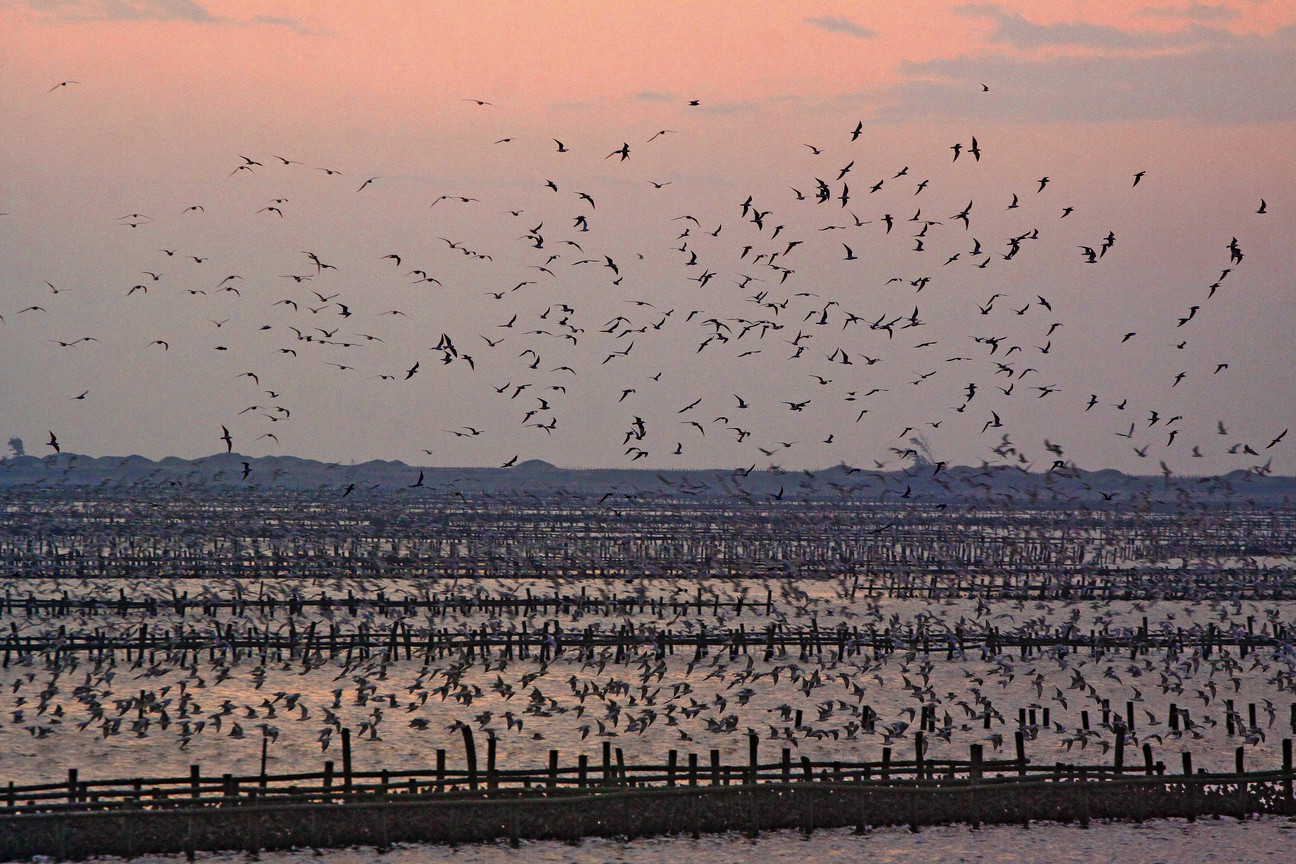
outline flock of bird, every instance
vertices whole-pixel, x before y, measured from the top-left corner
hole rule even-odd
[[[688,650],[658,658],[650,644],[619,661],[611,647],[588,656],[573,648],[547,661],[460,653],[440,658],[262,661],[255,654],[236,660],[168,661],[163,657],[91,661],[71,655],[54,664],[35,658],[0,670],[0,774],[19,781],[58,780],[69,762],[97,765],[96,775],[127,776],[148,763],[156,773],[177,775],[196,762],[251,774],[267,738],[272,772],[301,770],[335,755],[339,730],[351,728],[363,771],[425,763],[434,747],[458,748],[461,726],[498,739],[503,765],[537,765],[545,748],[559,749],[567,760],[609,738],[635,762],[660,763],[667,748],[700,753],[714,746],[735,759],[746,753],[746,734],[758,734],[768,762],[783,748],[815,758],[877,760],[884,746],[909,759],[923,717],[936,718],[926,738],[931,758],[964,758],[972,742],[1011,759],[1013,731],[1023,727],[1032,760],[1106,762],[1116,735],[1166,751],[1193,751],[1200,765],[1229,765],[1235,745],[1246,745],[1260,765],[1286,733],[1288,703],[1296,698],[1296,659],[1281,645],[1243,657],[1229,649],[1129,657],[1052,649],[1028,658],[974,651],[949,659],[897,647],[838,658],[832,652],[767,657],[718,649],[701,659]],[[782,582],[774,616],[792,625],[922,626],[930,633],[992,627],[1029,633],[1072,624],[1078,627],[1137,627],[1137,615],[1148,614],[1152,628],[1243,628],[1244,616],[1261,614],[1278,623],[1282,610],[1243,602],[1127,603],[850,600],[846,594]],[[638,623],[685,634],[738,623],[723,613],[714,622],[687,615]],[[135,628],[134,614],[116,622],[111,615],[65,625]],[[353,619],[340,607],[328,619],[340,625],[374,624],[372,609]],[[466,634],[489,622],[471,614],[456,617],[451,625]],[[240,624],[283,625],[246,611]],[[350,579],[346,587],[369,595],[380,586]],[[1134,729],[1124,727],[1126,701],[1136,704]],[[739,586],[717,583],[710,587],[728,599]],[[1169,705],[1178,704],[1180,723],[1169,720]],[[1029,722],[1019,727],[1019,709],[1028,709]],[[171,626],[164,610],[153,626]],[[1246,703],[1258,707],[1253,724]],[[1231,719],[1237,734],[1224,734]]]
[[[994,198],[966,193],[997,152],[973,135],[885,168],[872,158],[862,121],[784,157],[788,175],[714,209],[679,180],[702,115],[693,101],[678,126],[592,150],[555,138],[538,143],[513,134],[483,143],[504,159],[538,166],[528,189],[481,182],[418,199],[388,175],[307,164],[286,154],[233,154],[212,197],[171,212],[133,212],[102,217],[123,233],[118,258],[91,286],[55,277],[12,288],[0,313],[0,346],[18,352],[41,348],[79,387],[57,397],[88,412],[49,433],[43,454],[84,447],[100,385],[88,380],[113,362],[196,398],[210,435],[195,447],[248,454],[289,452],[322,434],[339,392],[349,408],[400,429],[410,455],[507,466],[571,446],[602,464],[662,467],[716,464],[840,462],[909,460],[928,445],[1036,470],[1073,465],[1072,429],[1110,442],[1102,456],[1135,456],[1189,473],[1195,461],[1264,471],[1286,428],[1232,430],[1232,420],[1204,415],[1213,393],[1227,392],[1232,359],[1198,347],[1198,334],[1248,257],[1238,237],[1209,239],[1217,258],[1183,302],[1146,326],[1093,335],[1085,302],[1072,287],[1128,253],[1138,241],[1083,221],[1087,208],[1117,212],[1150,192],[1150,169],[1110,179],[1122,191],[1100,204],[1051,175],[1030,177]],[[407,205],[418,224],[399,249],[382,236],[341,244],[318,210],[339,201],[348,226]],[[1112,378],[1077,390],[1072,369],[1078,354],[1111,354],[1146,369],[1150,384]],[[126,309],[122,330],[87,332],[93,321],[72,311],[79,294]],[[1009,438],[1018,423],[1058,430],[1040,445]],[[1043,265],[1055,276],[1046,287],[1014,272]],[[489,100],[470,99],[467,111],[502,113]],[[1264,200],[1250,218],[1273,218]]]

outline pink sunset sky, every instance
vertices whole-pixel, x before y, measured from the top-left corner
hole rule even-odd
[[[1279,436],[1295,420],[1296,260],[1296,6],[1281,2],[837,3],[201,2],[197,0],[11,0],[0,4],[0,434],[46,456],[51,432],[67,453],[197,457],[224,450],[222,426],[242,454],[491,466],[516,456],[564,465],[666,468],[899,464],[915,440],[949,463],[1012,462],[1043,471],[1060,458],[1088,469],[1209,474],[1256,466],[1296,473],[1296,442]]]

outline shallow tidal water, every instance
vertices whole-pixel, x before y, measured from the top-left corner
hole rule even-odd
[[[1244,742],[1248,768],[1276,767],[1296,693],[1296,657],[1281,645],[1240,657],[1234,649],[1180,656],[1049,652],[1033,656],[866,651],[850,658],[711,654],[699,660],[686,648],[660,662],[647,649],[618,664],[606,650],[595,660],[571,651],[547,664],[447,657],[344,664],[338,658],[307,670],[300,662],[239,662],[183,668],[164,662],[52,668],[36,659],[0,669],[0,781],[57,782],[78,766],[83,780],[137,775],[180,776],[200,762],[205,776],[224,771],[254,775],[265,738],[269,773],[314,769],[339,755],[331,734],[344,725],[355,730],[356,769],[428,767],[436,747],[448,748],[452,767],[462,758],[457,724],[471,724],[480,738],[496,735],[502,767],[540,766],[549,748],[561,749],[565,765],[586,752],[594,764],[603,741],[625,749],[628,762],[659,762],[667,748],[699,753],[718,748],[727,762],[743,761],[749,728],[760,733],[762,761],[773,761],[782,747],[812,758],[877,759],[886,744],[910,759],[916,710],[924,704],[938,705],[945,736],[931,736],[929,758],[964,758],[972,743],[985,743],[990,757],[1009,756],[1019,709],[1050,709],[1050,719],[1031,729],[1025,752],[1034,763],[1108,764],[1114,730],[1099,723],[1104,699],[1118,715],[1130,700],[1137,714],[1129,759],[1143,742],[1175,774],[1183,752],[1192,752],[1195,766],[1225,771]],[[1268,818],[1092,824],[1090,828],[1042,823],[1022,827],[883,828],[861,837],[844,830],[766,833],[755,839],[737,834],[639,839],[468,845],[405,844],[383,851],[371,848],[199,854],[208,864],[409,862],[565,862],[854,862],[1188,862],[1296,860],[1296,819]],[[796,625],[817,617],[821,625],[977,620],[1003,627],[1046,627],[1073,620],[1081,627],[1133,628],[1146,616],[1152,629],[1216,625],[1226,630],[1244,627],[1247,618],[1291,625],[1296,602],[1076,602],[851,600],[815,582],[783,594],[779,616]],[[1225,701],[1234,699],[1240,716],[1256,704],[1255,726],[1227,735]],[[147,690],[160,708],[141,725],[131,698]],[[1194,727],[1172,734],[1168,727],[1170,705],[1191,711]],[[101,616],[78,626],[137,628],[138,619]],[[665,624],[688,633],[700,617],[663,622],[636,615],[636,625]],[[878,732],[860,729],[862,703],[878,713]],[[454,622],[466,630],[493,622],[471,613]],[[989,731],[971,712],[992,706],[997,715]],[[181,864],[181,856],[145,856],[143,864]],[[1094,729],[1082,735],[1082,710],[1090,713]],[[754,628],[769,620],[747,613]]]
[[[586,864],[629,861],[638,864],[743,864],[754,860],[771,864],[825,864],[866,861],[872,864],[992,862],[999,864],[1066,861],[1070,864],[1163,864],[1227,862],[1290,862],[1296,847],[1296,820],[1283,817],[1264,817],[1243,821],[1226,818],[1189,823],[1179,819],[1133,823],[1093,823],[1089,829],[1049,823],[972,829],[962,825],[926,828],[915,834],[901,827],[880,829],[859,837],[847,829],[817,831],[809,836],[793,831],[768,832],[754,839],[737,834],[706,835],[696,840],[686,837],[654,838],[627,841],[588,839],[574,845],[555,841],[522,842],[516,850],[505,843],[452,846],[403,843],[383,852],[370,847],[322,851],[300,850],[261,853],[254,858],[243,852],[198,854],[198,864],[244,864],[253,860],[266,864],[420,864],[443,861],[458,864]],[[181,864],[184,856],[147,856],[131,860],[138,864]],[[125,859],[103,858],[106,863]]]

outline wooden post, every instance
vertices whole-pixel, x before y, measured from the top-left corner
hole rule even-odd
[[[352,758],[351,747],[351,736],[349,728],[343,728],[341,732],[342,738],[343,782],[343,789],[344,795],[348,797],[352,794],[353,788]]]
[[[196,800],[200,798],[201,790],[201,772],[200,765],[190,765],[190,775],[191,797]]]
[[[983,777],[983,745],[979,743],[970,744],[970,767],[969,776],[972,784],[979,784]],[[970,798],[973,806],[973,811],[971,819],[971,826],[973,830],[979,830],[980,824],[980,795],[974,791]]]
[[[1293,799],[1293,760],[1292,741],[1288,737],[1282,740],[1282,748],[1283,770],[1285,776],[1283,781],[1284,795],[1290,804]]]
[[[262,742],[260,762],[259,783],[260,789],[265,789],[267,784],[267,773],[268,737],[263,736]]]
[[[711,785],[716,786],[721,785],[721,778],[720,751],[717,749],[711,749],[709,754],[710,758],[711,772]]]
[[[1015,742],[1017,770],[1019,776],[1024,776],[1026,772],[1026,761],[1024,745],[1024,733],[1019,729],[1015,734]]]
[[[668,754],[667,773],[666,784],[668,788],[674,788],[676,784],[676,777],[678,753],[676,749],[671,749]]]
[[[548,767],[548,784],[550,789],[556,789],[558,784],[558,767],[559,751],[555,749],[549,750]]]
[[[611,746],[610,742],[605,740],[602,744],[602,782],[604,786],[610,785],[612,777],[611,766]]]
[[[496,773],[496,753],[497,741],[494,735],[489,733],[487,743],[487,788],[491,790],[497,789],[498,781]]]
[[[757,784],[759,736],[756,732],[749,734],[749,768],[747,778],[746,778],[748,785],[753,785]]]
[[[478,789],[477,761],[474,738],[471,727],[465,724],[461,728],[464,741],[466,763],[469,789],[473,791]]]
[[[1235,771],[1239,775],[1238,804],[1238,819],[1246,819],[1249,814],[1249,784],[1244,775],[1245,771],[1244,762],[1244,746],[1238,746],[1235,751]]]

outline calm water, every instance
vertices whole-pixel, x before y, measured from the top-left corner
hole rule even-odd
[[[1148,862],[1207,864],[1214,862],[1290,862],[1296,845],[1296,821],[1272,816],[1242,822],[1226,819],[1188,823],[1177,819],[1139,824],[1095,823],[1088,829],[1049,824],[971,830],[962,826],[927,828],[916,834],[902,828],[878,830],[861,838],[846,830],[818,831],[808,838],[796,832],[771,832],[753,840],[739,835],[710,835],[699,838],[663,838],[631,841],[587,840],[575,845],[553,842],[524,842],[515,850],[505,844],[450,847],[431,845],[403,845],[381,853],[372,848],[333,850],[318,855],[309,851],[263,853],[256,858],[263,864],[417,864],[452,861],[458,864],[603,864],[607,862],[635,862],[641,864],[743,864],[757,860],[769,864],[825,864],[866,861],[872,864],[987,862],[1018,864],[1065,861],[1069,864],[1142,864]],[[246,853],[199,854],[200,864],[244,864],[251,859]],[[150,856],[133,860],[139,864],[179,864],[184,856]]]
[[[624,750],[626,762],[662,764],[669,748],[702,755],[716,747],[728,761],[745,761],[748,728],[760,734],[761,761],[776,762],[783,747],[816,760],[877,761],[889,745],[896,759],[912,759],[917,715],[925,705],[935,706],[942,733],[927,736],[928,758],[967,758],[970,744],[982,743],[988,758],[1010,758],[1020,709],[1035,710],[1038,725],[1030,729],[1025,753],[1035,763],[1109,764],[1115,729],[1102,726],[1103,699],[1121,717],[1132,701],[1136,721],[1126,760],[1141,765],[1143,742],[1171,772],[1180,770],[1181,752],[1192,752],[1195,767],[1229,771],[1236,746],[1244,746],[1249,769],[1278,768],[1296,694],[1296,657],[1279,646],[1240,657],[1226,650],[1183,656],[1074,653],[949,657],[944,653],[868,652],[833,663],[828,654],[802,661],[794,651],[765,663],[759,652],[733,657],[721,651],[696,662],[687,647],[659,663],[648,648],[625,664],[612,663],[612,652],[586,663],[571,649],[553,662],[441,659],[343,665],[341,658],[304,673],[301,662],[265,664],[246,657],[229,666],[91,665],[52,669],[37,660],[0,671],[0,780],[27,783],[60,781],[73,766],[84,780],[139,776],[188,776],[189,765],[201,764],[205,776],[258,772],[262,737],[269,737],[269,773],[320,770],[325,759],[337,760],[340,727],[352,728],[356,770],[371,771],[431,765],[437,748],[447,748],[450,766],[463,764],[459,723],[470,724],[479,740],[496,735],[501,767],[541,767],[552,747],[571,766],[582,751],[596,762],[604,740]],[[1151,626],[1232,626],[1250,616],[1296,624],[1296,603],[991,603],[889,600],[849,602],[827,597],[804,599],[788,618],[817,616],[820,626],[937,620],[981,619],[1004,627],[1073,621],[1081,628],[1135,626],[1145,614]],[[1193,727],[1172,733],[1168,720],[1171,703],[1189,712]],[[1228,735],[1226,702],[1245,726],[1255,705],[1255,727]],[[862,706],[877,712],[877,732],[862,729]],[[133,701],[148,693],[151,708],[141,720]],[[685,630],[697,622],[686,620],[645,622]],[[480,627],[487,619],[469,615],[454,626]],[[988,730],[981,715],[987,708],[995,714]],[[87,626],[112,626],[104,615]],[[165,613],[152,626],[168,626]]]
[[[1134,744],[1149,743],[1171,773],[1179,770],[1181,752],[1192,752],[1195,766],[1227,771],[1237,746],[1245,746],[1248,769],[1277,767],[1296,692],[1296,658],[1280,646],[1241,657],[1219,649],[1211,657],[1057,652],[1031,657],[866,652],[848,659],[780,657],[715,653],[695,663],[687,648],[659,663],[649,650],[620,665],[608,654],[584,663],[573,650],[550,663],[449,658],[343,665],[340,659],[306,671],[298,662],[261,664],[253,657],[225,667],[204,662],[191,670],[163,664],[50,667],[38,659],[0,671],[0,782],[60,781],[73,766],[84,780],[139,776],[182,776],[199,763],[205,775],[257,773],[263,738],[269,738],[269,772],[318,770],[325,759],[339,759],[336,729],[352,728],[357,771],[431,766],[437,747],[446,748],[452,768],[463,763],[458,722],[498,738],[500,767],[542,766],[551,747],[570,765],[584,752],[596,763],[604,740],[624,749],[627,763],[662,763],[667,749],[703,754],[717,747],[728,763],[745,761],[748,727],[761,735],[761,761],[774,762],[783,747],[815,759],[877,760],[888,745],[899,759],[912,759],[915,713],[934,704],[944,734],[929,736],[929,758],[967,758],[969,745],[982,742],[989,756],[1010,757],[1019,708],[1036,709],[1042,722],[1031,730],[1025,753],[1034,763],[1108,763],[1115,729],[1100,725],[1103,699],[1118,713],[1135,703]],[[263,854],[264,862],[320,861],[331,864],[367,861],[567,862],[888,861],[1292,861],[1296,827],[1290,820],[1269,818],[1245,822],[1218,821],[1017,828],[882,830],[861,838],[844,831],[768,834],[754,841],[738,836],[581,843],[526,843],[517,851],[504,846],[433,846]],[[779,614],[792,624],[908,625],[920,617],[950,626],[962,618],[1007,628],[1075,622],[1078,627],[1163,627],[1245,626],[1246,618],[1296,625],[1296,603],[1020,602],[849,600],[819,584],[782,592]],[[1257,705],[1256,725],[1231,736],[1226,733],[1225,700],[1246,720],[1250,704]],[[98,616],[66,625],[131,630],[140,620]],[[1194,727],[1172,735],[1167,720],[1171,703],[1190,712]],[[491,620],[471,614],[436,626],[479,627]],[[697,620],[650,620],[635,622],[687,631]],[[876,733],[860,727],[862,704],[880,715]],[[587,618],[563,627],[616,626],[622,618]],[[143,691],[151,694],[143,724],[133,701]],[[986,707],[996,712],[990,731],[972,712]],[[240,854],[201,856],[209,862],[246,861]],[[164,609],[151,626],[173,625]],[[1082,735],[1082,711],[1090,713],[1091,729]],[[20,632],[41,623],[19,618]],[[355,625],[339,610],[333,623]],[[752,616],[748,630],[769,620]],[[1127,760],[1142,762],[1136,746]]]

